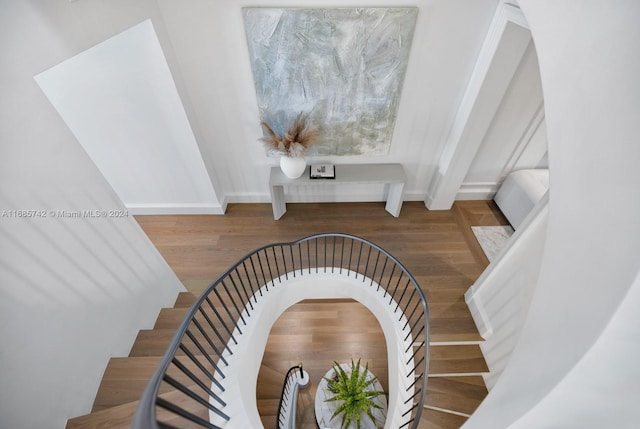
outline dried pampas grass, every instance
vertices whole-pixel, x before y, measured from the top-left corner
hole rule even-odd
[[[302,156],[307,149],[316,141],[319,136],[319,131],[314,128],[309,128],[306,123],[307,115],[300,114],[295,122],[282,137],[274,132],[270,126],[264,120],[260,123],[267,135],[261,139],[269,149],[277,151],[288,157],[295,157]]]

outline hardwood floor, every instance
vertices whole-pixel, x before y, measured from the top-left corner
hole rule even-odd
[[[198,294],[232,264],[252,250],[265,244],[293,240],[312,234],[326,232],[342,232],[356,235],[375,242],[393,254],[416,276],[423,280],[426,288],[432,283],[439,286],[470,285],[488,263],[469,226],[474,225],[501,225],[508,224],[495,205],[488,201],[456,202],[450,211],[428,211],[421,202],[404,202],[400,217],[394,218],[384,210],[384,203],[349,203],[289,204],[287,213],[278,221],[273,220],[270,204],[234,204],[229,206],[225,216],[208,216],[192,215],[136,216],[137,220],[188,290]]]
[[[283,313],[273,326],[267,344],[257,382],[258,407],[265,429],[275,429],[278,400],[282,388],[283,376],[290,367],[302,362],[311,379],[310,386],[302,392],[299,398],[300,404],[296,427],[304,429],[318,429],[314,412],[314,400],[318,382],[332,366],[335,360],[340,363],[360,360],[362,364],[368,363],[370,371],[378,378],[384,390],[388,392],[388,375],[387,350],[384,335],[375,316],[360,303],[350,300],[317,300],[298,303]]]
[[[288,204],[288,212],[278,221],[273,220],[270,204],[230,204],[225,216],[136,216],[137,220],[188,290],[198,295],[232,264],[257,247],[271,243],[290,241],[316,233],[337,232],[353,234],[374,242],[393,254],[416,278],[429,302],[432,349],[430,379],[426,407],[420,427],[426,429],[458,428],[466,418],[460,414],[470,414],[487,393],[479,373],[488,371],[476,344],[481,341],[464,300],[464,293],[489,263],[469,227],[509,224],[492,201],[457,202],[449,211],[428,211],[422,202],[404,202],[400,217],[394,218],[384,210],[384,203],[350,203]],[[273,427],[275,412],[284,374],[289,367],[302,361],[311,376],[312,386],[300,396],[301,408],[300,423],[303,428],[317,428],[313,414],[314,386],[334,360],[346,361],[363,357],[387,388],[386,344],[377,321],[362,305],[351,301],[317,302],[306,301],[295,305],[285,312],[272,328],[258,380],[259,409],[266,428]],[[458,414],[441,412],[452,409]]]

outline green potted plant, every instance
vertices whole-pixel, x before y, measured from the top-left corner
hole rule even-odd
[[[351,423],[355,421],[357,428],[361,429],[361,423],[364,416],[368,416],[375,425],[376,422],[373,413],[373,409],[382,409],[382,407],[374,402],[374,398],[386,393],[382,391],[375,390],[374,386],[377,381],[376,377],[370,376],[367,363],[364,368],[360,366],[360,358],[355,364],[352,358],[350,366],[347,370],[334,361],[333,376],[329,378],[324,378],[327,383],[327,388],[333,396],[325,400],[327,402],[342,401],[332,415],[331,420],[337,416],[342,415],[340,428],[343,429],[348,427]]]

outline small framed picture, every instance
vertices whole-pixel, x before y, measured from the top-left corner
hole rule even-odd
[[[335,179],[335,166],[331,164],[318,164],[310,166],[310,179]]]

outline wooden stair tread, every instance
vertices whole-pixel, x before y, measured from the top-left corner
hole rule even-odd
[[[173,308],[189,308],[197,301],[198,297],[194,294],[190,292],[180,292],[177,297],[175,302]]]
[[[163,356],[176,333],[176,329],[170,328],[164,329],[140,330],[138,334],[129,354],[129,356]],[[200,332],[194,332],[194,337],[200,341],[201,345],[210,352],[213,350]],[[210,339],[220,351],[225,345],[210,331]],[[192,345],[190,340],[186,340],[190,350],[195,354],[202,354],[193,343]],[[176,354],[179,355],[185,354],[179,349]]]
[[[454,377],[429,377],[427,385],[427,392],[425,405],[467,414],[472,414],[484,399],[488,392],[485,386],[484,379],[480,376],[458,376]]]
[[[279,402],[279,397],[277,398],[263,399],[257,400],[257,405],[258,411],[261,416],[269,416],[270,414],[275,417],[278,408]]]
[[[458,429],[466,422],[467,418],[465,417],[453,414],[425,408],[422,412],[419,424],[417,429]]]
[[[279,398],[281,393],[286,373],[276,369],[271,368],[265,365],[261,365],[257,379],[256,388],[257,397],[261,399],[270,400],[274,398]]]
[[[168,393],[160,394],[159,396],[181,407],[187,411],[205,420],[209,420],[209,413],[207,409],[201,405],[185,396],[185,395],[178,391],[173,391]],[[156,409],[158,423],[161,422],[180,429],[200,429],[203,427],[198,424],[194,423],[158,407]],[[202,394],[201,398],[207,400],[208,396]]]
[[[468,306],[462,297],[460,297],[453,302],[429,302],[429,315],[431,320],[436,319],[463,319],[467,318],[472,319],[472,317]]]
[[[112,358],[106,368],[93,405],[92,411],[99,411],[111,407],[138,400],[141,396],[148,382],[160,364],[162,357],[129,357],[127,358]],[[180,382],[188,386],[196,384],[174,366],[170,366],[167,373]],[[188,360],[181,360],[185,366],[195,373],[199,373],[196,365]],[[160,393],[170,392],[175,389],[163,383],[160,389]]]
[[[478,332],[473,319],[470,317],[454,318],[430,318],[429,325],[430,331],[430,341],[436,341],[440,342],[445,341],[483,341],[483,339]]]
[[[66,429],[130,429],[134,414],[138,405],[137,401],[94,412],[67,420]]]
[[[430,342],[433,346],[433,343],[451,343],[455,342],[458,343],[462,342],[473,343],[479,343],[485,340],[477,333],[466,333],[462,332],[458,333],[443,333],[432,332],[430,335]]]
[[[430,347],[430,352],[429,375],[459,373],[463,374],[476,373],[484,373],[489,371],[479,346],[480,345],[475,344],[471,345],[439,345]]]
[[[68,420],[66,429],[130,429],[136,409],[138,405],[139,401],[137,400],[100,410]],[[180,392],[174,390],[166,393],[161,393],[159,396],[177,404],[192,413],[204,419],[208,419],[208,411],[200,405],[190,400],[185,400],[185,396]],[[182,429],[201,428],[201,426],[194,424],[172,414],[160,408],[156,408],[158,420],[171,425]]]
[[[176,329],[156,329],[152,330],[140,330],[128,356],[162,356],[166,351],[168,346],[176,333]]]
[[[165,308],[161,309],[153,329],[172,329],[177,330],[177,329],[183,321],[190,308],[191,307],[180,307],[176,308]]]

